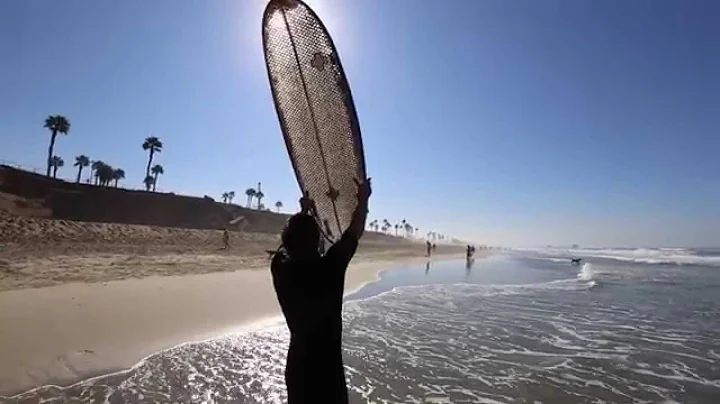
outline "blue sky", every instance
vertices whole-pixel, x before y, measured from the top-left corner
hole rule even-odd
[[[720,3],[713,1],[549,1],[309,0],[334,37],[354,94],[363,133],[368,170],[375,183],[370,218],[406,219],[426,231],[432,229],[481,242],[508,245],[580,244],[601,246],[720,245],[720,23]],[[120,2],[26,0],[0,2],[0,159],[42,168],[50,134],[41,126],[47,114],[64,114],[72,123],[71,133],[57,141],[56,152],[70,165],[78,153],[126,169],[125,185],[140,188],[147,156],[140,147],[145,136],[159,136],[166,145],[157,161],[166,168],[158,187],[165,191],[217,197],[227,189],[241,193],[261,180],[267,201],[283,200],[287,209],[295,209],[298,190],[280,133],[263,62],[260,27],[264,0],[170,1],[127,0]],[[64,167],[60,176],[73,178],[73,167]]]

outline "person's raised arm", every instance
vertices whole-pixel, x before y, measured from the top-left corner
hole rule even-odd
[[[371,194],[371,184],[370,179],[366,179],[363,183],[356,182],[358,186],[358,194],[357,192],[358,203],[357,207],[352,216],[350,225],[345,231],[339,241],[329,248],[325,256],[327,260],[334,262],[336,265],[345,269],[354,255],[358,245],[358,242],[363,233],[368,211],[368,201]],[[345,274],[344,270],[337,273]]]
[[[371,185],[371,179],[369,178],[360,183],[356,179],[356,183],[358,186],[358,191],[357,196],[358,200],[358,204],[353,214],[350,225],[346,231],[348,233],[354,236],[358,239],[362,236],[365,228],[368,211],[368,204],[369,198],[372,192]]]

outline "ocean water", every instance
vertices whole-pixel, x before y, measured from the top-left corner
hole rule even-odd
[[[369,285],[346,299],[344,314],[344,355],[352,403],[720,403],[720,250],[659,249],[545,250],[516,251],[467,264],[463,261],[431,263],[424,266],[386,271],[379,282]],[[282,324],[208,341],[188,344],[150,356],[131,370],[89,380],[66,388],[44,387],[0,401],[10,403],[60,402],[155,403],[284,403],[283,366],[289,336]],[[583,265],[571,265],[568,257],[584,257]]]

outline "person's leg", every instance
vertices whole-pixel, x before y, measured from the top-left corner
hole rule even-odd
[[[349,400],[348,395],[347,384],[344,369],[342,362],[340,362],[339,367],[335,375],[334,385],[335,397],[336,397],[335,401],[339,404],[348,404]]]
[[[287,394],[287,404],[302,404],[306,402],[305,391],[305,382],[302,378],[302,373],[301,364],[296,360],[292,359],[292,355],[288,355],[285,373],[285,379]]]

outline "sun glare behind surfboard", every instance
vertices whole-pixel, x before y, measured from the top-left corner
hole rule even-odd
[[[342,17],[342,2],[335,0],[303,0],[322,20],[328,31],[332,32],[334,38],[342,37],[346,33],[344,26],[347,22]]]

